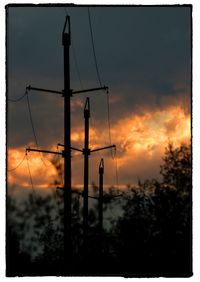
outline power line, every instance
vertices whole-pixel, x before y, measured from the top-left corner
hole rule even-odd
[[[65,11],[65,16],[69,16],[68,12],[66,7],[64,7]]]
[[[26,152],[25,157],[26,155],[27,166],[29,174],[29,177],[30,181],[33,194],[31,195],[33,195],[33,199],[35,206],[35,211],[38,215],[38,211],[39,212],[43,211],[41,209],[41,207],[37,202],[36,192],[34,187],[32,177],[30,168],[29,163],[28,156]]]
[[[64,187],[64,178],[63,171],[62,169],[62,173],[60,177],[61,183]],[[58,160],[60,166],[62,167],[61,158],[60,160],[59,156],[57,156],[57,160]],[[57,146],[57,152],[59,152],[58,145]]]
[[[97,75],[99,82],[101,88],[102,86],[101,80],[98,68],[97,60],[95,50],[95,48],[93,34],[91,20],[90,11],[88,6],[88,14],[89,24],[91,37],[92,45],[94,60],[96,69]]]
[[[118,189],[119,184],[118,169],[117,153],[117,151],[115,147],[115,157],[114,155],[115,165],[116,179],[116,185]]]
[[[32,129],[36,145],[39,150],[39,147],[37,139],[34,125],[32,115],[30,104],[29,98],[27,90],[26,89],[27,95],[27,103],[29,115]],[[41,160],[46,167],[48,167],[52,165],[50,162],[50,165],[47,165],[41,155],[41,153],[39,153],[40,155]]]
[[[111,133],[111,129],[110,114],[110,102],[108,90],[106,94],[107,98],[107,117],[108,127],[109,141],[111,145],[112,143]],[[113,159],[112,149],[111,150],[111,155]]]
[[[73,42],[72,43],[72,52],[75,64],[75,66],[76,70],[80,85],[81,89],[83,89],[83,84],[81,78],[79,67],[78,65],[76,53]]]
[[[91,38],[93,53],[95,65],[97,75],[100,86],[102,85],[100,76],[98,66],[96,54],[95,50],[94,39],[93,35],[91,19],[89,7],[88,9],[88,15],[89,23]],[[109,98],[109,94],[108,90],[106,94],[107,96],[107,119],[108,125],[109,137],[109,141],[110,145],[112,144],[111,131],[110,113],[110,103]],[[115,162],[116,178],[116,183],[118,187],[118,168],[117,164],[116,151],[115,152],[115,157],[113,156],[113,152],[111,147],[111,155],[114,160],[115,158]]]
[[[29,115],[32,129],[35,141],[37,147],[39,147],[38,144],[36,135],[33,121],[32,114],[30,106],[29,98],[28,93],[27,91],[27,103]]]
[[[83,89],[83,84],[81,78],[80,72],[77,59],[75,48],[73,43],[73,39],[71,38],[72,49],[72,53],[75,64],[75,66],[77,74],[81,89]],[[68,16],[69,16],[69,14],[66,7],[65,8],[65,15]]]
[[[96,70],[97,75],[99,82],[100,86],[102,85],[99,71],[98,66],[96,54],[95,50],[94,39],[93,35],[91,19],[89,7],[88,9],[88,15],[89,23],[91,38],[93,53],[94,59]],[[112,144],[111,135],[111,131],[110,127],[111,129],[110,122],[110,111],[109,98],[109,94],[107,90],[107,115],[108,121],[109,137],[109,141],[110,145]]]
[[[35,189],[34,189],[32,177],[29,164],[27,152],[25,155],[27,163],[28,170],[29,174],[30,181],[32,189],[32,190],[35,196]]]
[[[31,111],[29,98],[28,95],[28,91],[26,90],[24,94],[20,97],[19,98],[14,100],[12,99],[8,99],[8,101],[15,102],[17,102],[21,100],[26,96],[27,98],[27,102],[29,114],[30,119],[31,123],[32,130],[34,135],[36,146],[39,148],[36,135],[34,125]],[[7,171],[10,172],[16,170],[23,162],[25,158],[26,155],[24,155],[24,157],[20,163],[14,168]],[[45,166],[48,167],[53,164],[47,165],[41,156],[40,154],[40,156],[42,161]]]
[[[23,94],[23,95],[16,99],[12,99],[8,98],[8,101],[13,102],[19,102],[20,101],[28,94],[27,91]]]
[[[8,172],[11,172],[15,170],[20,166],[21,166],[22,162],[23,163],[26,156],[26,155],[25,153],[23,158],[18,165],[14,168],[8,170]]]

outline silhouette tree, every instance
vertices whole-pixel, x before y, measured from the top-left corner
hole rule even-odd
[[[124,213],[122,217],[117,220],[115,231],[118,234],[116,250],[120,259],[121,271],[125,271],[127,275],[134,276],[189,276],[192,274],[191,259],[191,161],[190,148],[185,145],[175,149],[170,144],[165,152],[164,163],[161,167],[161,174],[163,178],[161,182],[154,180],[148,180],[143,183],[139,182],[138,187],[130,188],[123,205]]]
[[[122,192],[111,186],[104,201],[104,227],[101,244],[99,244],[98,213],[98,201],[90,198],[89,221],[89,232],[88,255],[86,260],[83,251],[83,222],[82,217],[83,199],[79,190],[72,194],[72,234],[73,242],[72,275],[114,275],[136,277],[170,276],[175,277],[190,276],[192,272],[191,259],[191,220],[192,216],[191,205],[191,158],[190,147],[185,145],[175,148],[170,144],[166,149],[161,168],[162,181],[157,181],[156,179],[139,182],[137,186],[129,187]],[[62,275],[63,249],[63,191],[56,190],[49,196],[39,196],[31,193],[19,206],[13,198],[7,197],[7,276],[26,275]],[[62,165],[55,161],[55,166],[58,171],[59,178],[55,180],[54,185],[61,185],[61,177]],[[94,184],[91,193],[94,197],[98,197],[98,188]],[[123,197],[114,197],[122,193]]]
[[[190,146],[182,145],[181,146],[177,148],[173,148],[173,144],[169,144],[167,148],[166,147],[165,155],[163,159],[164,163],[161,167],[161,174],[163,177],[163,184],[165,184],[171,187],[186,193],[190,193],[191,185],[191,148]]]

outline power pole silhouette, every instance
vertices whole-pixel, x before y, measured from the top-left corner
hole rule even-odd
[[[71,110],[70,103],[71,97],[75,94],[100,90],[109,90],[106,86],[102,87],[89,89],[74,91],[71,90],[70,85],[70,52],[71,38],[70,17],[66,16],[65,22],[62,34],[62,42],[64,53],[64,89],[61,91],[49,90],[51,89],[38,88],[30,86],[26,87],[27,90],[32,90],[45,92],[57,94],[61,94],[64,99],[64,150],[61,152],[55,152],[46,150],[42,150],[29,148],[25,149],[28,151],[33,151],[52,154],[61,154],[64,159],[64,261],[67,267],[70,267],[71,262],[72,258],[72,249],[71,226],[71,195],[72,191],[71,182],[71,149],[75,149],[71,147]],[[66,30],[67,25],[68,29]]]
[[[84,156],[84,181],[83,200],[83,229],[84,249],[85,255],[87,255],[88,237],[88,199],[90,196],[88,195],[89,181],[89,155],[94,152],[107,149],[109,148],[116,147],[115,145],[112,145],[91,150],[89,147],[89,128],[90,108],[90,101],[88,96],[86,99],[84,110],[84,117],[85,123],[84,121],[85,126],[84,131],[85,131],[84,142],[84,147],[81,151],[81,149],[74,148],[72,147],[73,150],[76,150],[82,152]]]
[[[64,88],[63,92],[64,102],[64,145],[65,145],[63,153],[64,155],[64,257],[66,262],[70,265],[72,254],[71,230],[71,137],[70,139],[71,131],[71,118],[70,99],[71,95],[70,80],[70,63],[69,50],[71,42],[70,20],[67,16],[63,30],[62,37],[62,42],[64,50]],[[67,22],[68,20],[68,32],[65,32]]]
[[[89,155],[93,152],[94,152],[107,149],[110,148],[115,147],[115,145],[112,145],[104,147],[91,150],[89,147],[89,128],[90,108],[90,101],[88,97],[87,96],[84,109],[85,129],[85,145],[83,150],[84,160],[84,188],[83,195],[84,199],[83,214],[83,223],[84,239],[84,243],[86,255],[87,255],[88,235],[88,196],[89,174]]]
[[[99,208],[98,216],[99,222],[99,237],[100,253],[102,253],[102,243],[103,227],[103,182],[104,166],[104,162],[103,158],[102,158],[99,165],[99,196],[98,200]]]
[[[84,109],[85,129],[85,139],[83,152],[84,158],[84,190],[83,194],[84,198],[83,213],[83,221],[84,239],[84,243],[86,250],[85,250],[87,253],[87,249],[88,229],[88,193],[89,173],[89,157],[90,153],[89,144],[89,127],[90,109],[90,105],[89,98],[87,98],[86,101]]]

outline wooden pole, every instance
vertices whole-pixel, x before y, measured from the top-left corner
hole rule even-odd
[[[104,162],[103,157],[100,162],[99,169],[99,199],[98,197],[99,205],[99,215],[98,213],[99,221],[99,241],[100,249],[100,253],[102,253],[102,243],[103,227],[103,182],[104,166]]]
[[[64,100],[64,260],[66,269],[67,271],[70,267],[72,256],[71,228],[71,124],[70,101],[71,96],[70,83],[70,62],[69,51],[71,42],[70,37],[70,17],[67,15],[65,24],[62,35],[62,42],[64,50],[64,88],[63,92]],[[65,31],[68,22],[68,32]]]
[[[87,250],[87,246],[88,246],[87,242],[88,238],[88,188],[89,168],[89,161],[88,159],[90,154],[89,143],[89,127],[90,109],[89,98],[87,97],[84,110],[85,128],[85,142],[83,151],[84,157],[84,188],[83,195],[84,199],[83,212],[83,226],[84,246],[84,250],[86,256]]]

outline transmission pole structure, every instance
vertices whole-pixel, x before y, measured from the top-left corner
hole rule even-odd
[[[87,96],[84,110],[85,130],[85,142],[83,151],[84,159],[84,189],[83,193],[84,197],[83,210],[83,224],[84,238],[85,250],[87,253],[87,248],[88,228],[88,187],[89,179],[88,181],[89,175],[89,157],[90,153],[89,144],[89,128],[90,108],[90,104],[89,99]]]
[[[98,197],[99,211],[98,215],[99,223],[99,243],[100,255],[102,252],[102,245],[103,227],[103,182],[104,166],[104,162],[103,158],[102,158],[99,165],[99,199]]]
[[[71,41],[70,20],[69,15],[66,19],[62,35],[62,42],[64,50],[64,88],[63,92],[64,102],[64,149],[63,154],[64,152],[64,256],[66,262],[70,263],[72,253],[71,232],[71,117],[70,100],[71,96],[70,81],[70,55],[69,53]],[[67,22],[68,22],[68,32],[65,31]]]
[[[102,239],[103,223],[103,182],[104,166],[104,162],[103,158],[102,158],[99,165],[99,197],[98,199],[99,203],[99,212],[98,216],[99,220],[99,228],[100,244]]]
[[[89,158],[90,154],[94,152],[111,148],[116,148],[116,145],[112,145],[91,150],[89,147],[89,129],[90,109],[90,100],[87,96],[84,108],[84,148],[82,149],[71,147],[71,149],[77,151],[81,152],[84,156],[84,182],[83,193],[81,193],[83,197],[83,247],[84,255],[87,256],[88,248],[88,198],[92,198],[97,199],[96,197],[89,196],[88,192],[89,190]],[[103,182],[102,180],[101,188],[103,193]],[[60,144],[57,145],[65,147],[64,146],[66,145]],[[76,191],[71,191],[74,192]]]
[[[62,34],[62,40],[64,60],[64,89],[60,91],[48,89],[33,87],[30,85],[26,87],[26,90],[31,90],[50,93],[57,94],[61,94],[64,99],[64,146],[63,144],[64,150],[61,152],[57,152],[46,150],[35,149],[30,147],[25,150],[29,152],[32,151],[45,153],[50,154],[57,154],[61,155],[64,159],[64,214],[64,261],[66,266],[70,266],[72,258],[72,251],[71,224],[72,219],[71,210],[71,196],[72,192],[71,181],[71,149],[82,151],[71,147],[71,109],[70,102],[71,98],[74,94],[78,94],[88,92],[102,90],[108,91],[108,87],[106,86],[95,88],[79,90],[75,91],[71,90],[70,85],[70,52],[71,38],[70,17],[66,15],[66,17]]]
[[[84,158],[84,179],[83,200],[83,230],[84,250],[85,254],[87,257],[88,247],[88,199],[90,196],[88,195],[89,181],[89,155],[94,152],[111,148],[116,148],[116,145],[112,145],[91,150],[89,147],[89,128],[90,108],[90,101],[88,96],[86,99],[84,110],[84,122],[85,126],[84,131],[85,131],[84,142],[84,147],[82,150],[74,148],[72,148],[72,149],[83,152]]]

